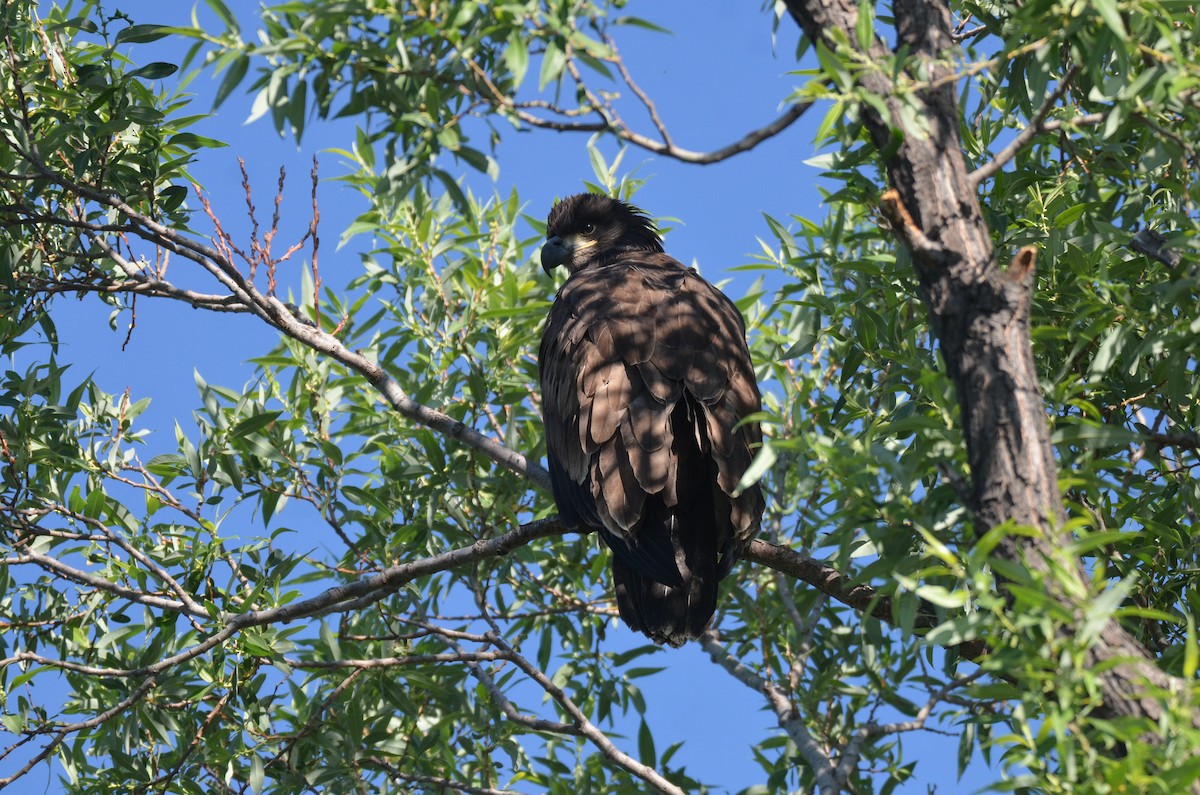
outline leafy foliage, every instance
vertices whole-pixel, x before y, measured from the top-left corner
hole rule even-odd
[[[224,31],[137,24],[92,2],[39,15],[37,2],[0,3],[8,49],[0,79],[0,346],[7,361],[0,397],[0,673],[8,784],[51,756],[69,792],[533,791],[583,793],[700,790],[677,754],[687,738],[656,735],[638,681],[673,663],[667,653],[614,636],[605,561],[593,539],[557,528],[536,462],[544,452],[532,351],[552,287],[532,262],[541,231],[516,194],[479,199],[453,176],[463,166],[494,174],[493,144],[512,129],[602,133],[687,161],[668,139],[648,143],[615,115],[611,87],[635,87],[615,46],[622,27],[654,27],[622,12],[623,2],[288,2],[265,8],[257,40],[221,0],[207,0]],[[855,37],[806,45],[793,107],[818,102],[827,217],[775,219],[751,271],[762,277],[741,300],[765,397],[766,443],[755,468],[771,498],[763,536],[820,571],[804,583],[781,567],[741,564],[704,651],[773,711],[780,730],[748,740],[763,781],[746,792],[893,792],[920,765],[903,738],[932,728],[957,734],[960,771],[979,754],[994,765],[999,788],[1029,792],[1185,791],[1200,778],[1196,722],[1197,508],[1197,157],[1200,75],[1193,7],[1183,2],[952,3],[958,48],[945,54],[961,90],[959,127],[1000,259],[1031,243],[1040,249],[1031,332],[1074,542],[1047,566],[994,555],[1001,537],[1037,532],[1011,523],[982,532],[973,522],[958,398],[931,333],[911,259],[878,216],[882,169],[862,117],[883,102],[864,88],[863,74],[887,75],[908,135],[930,132],[903,100],[929,88],[903,48],[887,63],[864,57],[874,38],[894,36],[888,6],[860,3]],[[204,150],[223,145],[188,131],[198,119],[183,89],[194,73],[221,74],[218,106],[247,84],[258,115],[300,139],[308,125],[340,117],[356,121],[342,176],[370,205],[342,237],[361,244],[360,268],[337,283],[319,267],[316,220],[297,248],[277,256],[255,222],[249,245],[225,232],[220,213],[233,202],[192,188]],[[150,449],[141,419],[152,396],[109,394],[60,358],[55,327],[69,294],[109,303],[115,328],[144,299],[252,315],[281,333],[241,389],[197,381],[197,407],[169,450]],[[1179,687],[1137,697],[1162,707],[1163,720],[1105,714],[1085,653],[1113,620],[1129,631]],[[630,197],[640,184],[593,150],[598,187]],[[180,63],[135,60],[142,44],[186,42]],[[280,286],[276,266],[307,246],[307,276]],[[1049,595],[1066,587],[1089,607],[1082,626]],[[1092,579],[1082,587],[1068,573],[1080,560]]]

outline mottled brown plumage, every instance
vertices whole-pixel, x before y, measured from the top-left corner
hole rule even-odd
[[[567,526],[595,528],[613,552],[613,576],[619,611],[625,623],[655,640],[676,646],[703,633],[715,610],[718,584],[743,548],[757,534],[764,503],[757,484],[735,496],[736,487],[762,438],[756,422],[736,427],[742,418],[760,409],[760,399],[745,339],[743,319],[732,302],[695,272],[666,255],[651,220],[628,205],[602,196],[583,194],[564,199],[550,211],[541,262],[547,271],[564,264],[572,273],[558,293],[543,334],[539,359],[549,464],[556,503]]]

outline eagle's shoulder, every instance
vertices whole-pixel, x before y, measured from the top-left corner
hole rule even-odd
[[[705,403],[717,399],[730,379],[753,382],[741,313],[729,298],[695,271],[663,253],[632,252],[601,267],[582,269],[571,276],[559,291],[547,321],[542,348],[544,354],[559,353],[573,360],[576,372],[619,360],[633,369],[643,385],[662,403],[675,403],[684,389]]]

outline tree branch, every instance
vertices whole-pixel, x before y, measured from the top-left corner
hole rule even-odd
[[[845,745],[840,756],[835,773],[835,779],[839,788],[847,787],[864,745],[870,739],[887,735],[923,729],[928,719],[936,705],[947,698],[952,691],[965,686],[981,677],[985,673],[982,668],[969,675],[952,680],[931,695],[912,720],[896,722],[881,725],[870,722],[859,728]]]
[[[229,306],[243,307],[283,333],[361,374],[378,390],[388,404],[403,416],[473,449],[546,490],[550,488],[549,473],[536,462],[444,413],[414,401],[383,369],[360,352],[347,349],[338,338],[296,315],[295,308],[283,303],[269,293],[265,295],[240,274],[227,255],[210,246],[203,245],[139,212],[120,198],[72,181],[42,163],[35,150],[20,151],[46,179],[80,197],[117,211],[129,221],[126,231],[198,264],[231,292],[227,303],[221,302],[221,308],[227,311]],[[139,284],[139,289],[206,308],[213,302],[157,280]],[[127,269],[134,266],[118,256],[114,261],[131,278]],[[109,246],[102,249],[110,256],[117,253]],[[209,218],[216,218],[209,207]]]
[[[808,764],[813,773],[818,791],[823,795],[835,795],[838,791],[835,784],[834,775],[835,770],[829,753],[812,735],[787,697],[776,685],[758,675],[733,656],[720,641],[718,633],[714,630],[707,630],[700,639],[700,643],[711,659],[752,690],[762,693],[775,714],[779,725],[795,744],[800,754]]]
[[[500,648],[515,655],[512,662],[538,685],[572,718],[579,733],[586,738],[603,754],[623,769],[653,786],[657,791],[671,795],[685,795],[684,791],[666,779],[654,769],[635,760],[616,746],[599,728],[595,726],[567,694],[539,669],[512,649],[503,638],[494,632],[490,632],[489,639]]]
[[[1148,227],[1138,231],[1131,239],[1128,248],[1163,263],[1172,268],[1177,268],[1182,260],[1181,254],[1167,245],[1167,240],[1163,235]]]
[[[1038,135],[1046,130],[1043,123],[1048,115],[1069,88],[1074,77],[1079,71],[1078,65],[1072,65],[1030,120],[1028,126],[1022,130],[988,163],[976,169],[968,175],[968,181],[972,188],[977,188],[985,180],[997,173]]]
[[[532,664],[509,644],[487,608],[489,604],[481,584],[476,580],[473,585],[476,601],[482,616],[490,628],[485,636],[491,644],[512,655],[512,663],[534,682],[571,717],[579,734],[587,739],[605,756],[618,766],[649,784],[657,790],[668,795],[684,795],[683,790],[668,781],[656,770],[635,760],[620,749],[601,731],[560,687],[538,667]]]
[[[614,121],[606,110],[612,110],[596,100],[588,110],[602,118],[597,122],[567,122],[545,118],[529,112],[497,87],[483,68],[469,59],[468,64],[490,95],[483,99],[498,109],[505,111],[533,127],[563,132],[610,133],[622,140],[651,152],[687,163],[703,165],[717,163],[749,150],[784,131],[801,117],[813,105],[812,101],[794,103],[772,122],[749,132],[730,144],[711,151],[694,151],[675,146],[654,110],[650,112],[663,137],[657,140],[636,132],[623,123]],[[565,111],[553,108],[561,116],[570,115]]]
[[[46,728],[26,731],[33,735],[55,731],[51,741],[29,760],[19,769],[9,776],[0,778],[0,790],[23,776],[43,761],[61,745],[70,734],[99,726],[111,718],[121,713],[140,700],[157,685],[156,677],[148,677],[128,696],[113,706],[89,719],[75,723],[57,726],[53,729]]]
[[[466,667],[487,692],[492,700],[509,721],[532,731],[573,736],[583,736],[578,725],[534,717],[522,713],[503,692],[490,673],[475,660],[465,660]],[[453,649],[456,655],[465,656],[469,654],[453,636],[445,635],[445,641]],[[504,649],[505,659],[515,663],[519,656],[510,647]],[[488,637],[485,642],[492,643],[492,638]],[[526,667],[530,667],[526,660]]]
[[[860,612],[892,625],[896,625],[895,610],[892,598],[878,593],[875,588],[862,584],[854,584],[849,577],[833,568],[788,548],[756,539],[742,556],[747,560],[764,565],[800,580],[816,588],[822,593]],[[913,627],[915,631],[926,631],[940,625],[935,610],[924,603],[918,611]],[[987,653],[987,645],[981,639],[950,647],[965,659],[978,660]]]
[[[447,778],[409,773],[402,771],[389,761],[378,757],[370,757],[371,761],[379,766],[393,778],[402,781],[433,786],[437,790],[426,790],[440,792],[447,789],[463,793],[467,795],[521,795],[517,791],[476,786],[464,784]]]

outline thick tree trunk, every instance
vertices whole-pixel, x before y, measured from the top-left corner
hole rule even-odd
[[[865,70],[860,78],[862,87],[882,97],[891,114],[888,120],[864,105],[864,118],[878,150],[884,153],[890,188],[882,198],[883,210],[912,254],[922,295],[959,399],[971,473],[976,532],[980,536],[1007,520],[1039,529],[1035,537],[1008,535],[997,550],[1004,557],[1039,569],[1062,557],[1064,513],[1044,405],[1032,356],[1029,321],[1035,255],[1032,248],[1020,251],[1005,271],[999,267],[962,150],[958,129],[957,82],[938,55],[951,49],[949,8],[939,0],[897,0],[894,7],[898,37],[922,63],[921,79],[931,87],[905,99],[920,106],[915,113],[900,114],[902,100],[885,74]],[[1159,719],[1163,705],[1143,695],[1147,687],[1170,688],[1174,681],[1160,670],[1143,647],[1118,624],[1110,621],[1089,654],[1091,666],[1099,672],[1106,714]],[[829,42],[828,31],[840,28],[849,41],[856,41],[857,3],[852,0],[786,0],[791,15],[813,42]],[[891,52],[876,38],[866,55],[875,63],[885,63]],[[1081,617],[1086,606],[1066,592],[1054,595]],[[1084,575],[1077,561],[1070,562],[1084,592]],[[906,128],[904,119],[917,119],[921,129]]]

